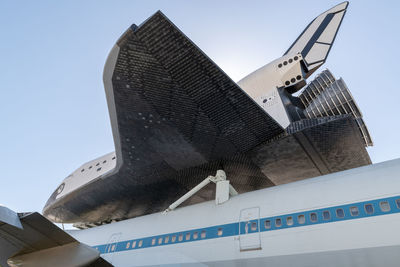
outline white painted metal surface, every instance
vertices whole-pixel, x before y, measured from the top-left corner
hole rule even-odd
[[[253,207],[251,208],[247,208],[240,211],[240,218],[239,237],[240,251],[245,252],[243,251],[248,251],[261,249],[261,240],[259,228],[260,220],[260,207]]]

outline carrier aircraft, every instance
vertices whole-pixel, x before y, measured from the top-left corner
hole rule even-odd
[[[294,266],[397,266],[400,261],[400,235],[397,230],[400,219],[400,159],[372,165],[366,147],[373,144],[361,113],[343,79],[336,79],[329,70],[322,71],[311,81],[305,80],[325,62],[349,3],[344,2],[319,15],[310,23],[284,55],[235,83],[161,13],[157,12],[139,26],[133,25],[123,34],[111,51],[106,63],[103,75],[116,151],[84,164],[61,182],[44,207],[43,212],[18,213],[0,205],[0,266]],[[63,230],[52,223],[73,223],[79,230]]]

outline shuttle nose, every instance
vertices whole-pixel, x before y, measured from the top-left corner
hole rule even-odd
[[[60,220],[62,219],[58,216],[56,215],[60,212],[57,212],[58,208],[57,208],[59,200],[57,197],[61,192],[63,192],[65,185],[65,183],[62,183],[52,194],[47,201],[44,207],[42,212],[45,217],[54,222],[61,222]]]

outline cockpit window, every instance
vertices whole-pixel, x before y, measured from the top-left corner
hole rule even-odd
[[[63,190],[65,186],[65,183],[63,183],[57,188],[56,193],[57,191],[57,195],[61,193]]]

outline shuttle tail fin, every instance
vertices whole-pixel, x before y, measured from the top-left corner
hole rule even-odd
[[[301,53],[308,69],[307,76],[309,76],[325,62],[333,43],[346,11],[349,2],[343,2],[328,10],[317,17],[311,22],[297,39],[286,52],[284,55]]]

